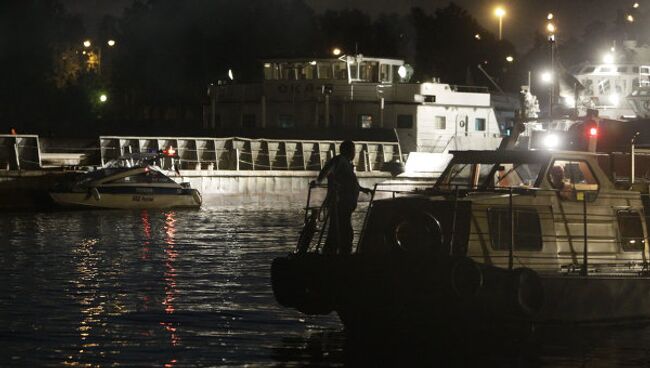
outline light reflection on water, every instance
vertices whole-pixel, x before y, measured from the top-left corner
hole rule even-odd
[[[448,366],[450,356],[442,357],[437,353],[452,355],[452,363],[464,365],[578,367],[621,366],[633,367],[650,364],[650,328],[585,330],[573,328],[561,332],[540,330],[524,344],[513,346],[499,345],[497,350],[455,345],[454,354],[428,346],[417,354],[397,352],[389,347],[360,347],[345,340],[341,325],[335,316],[306,317],[276,305],[268,280],[271,260],[292,250],[302,221],[300,207],[277,208],[205,208],[199,211],[89,211],[0,214],[0,342],[0,365],[39,366],[93,366],[120,365],[173,367],[204,365],[326,366],[349,365],[399,366],[425,358],[431,365]],[[355,214],[355,229],[361,226],[363,211]]]

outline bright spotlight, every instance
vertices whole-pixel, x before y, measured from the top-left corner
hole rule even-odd
[[[614,55],[612,53],[608,53],[603,56],[603,62],[607,64],[611,64],[614,63]]]
[[[636,2],[633,4],[633,8],[639,8],[639,4],[640,3]]]
[[[553,23],[549,22],[550,23],[547,23],[546,29],[548,33],[552,33],[551,34],[556,32],[556,27]]]
[[[332,53],[334,56],[338,56],[341,55],[342,51],[340,48],[336,47],[332,49]]]
[[[398,72],[399,77],[403,79],[406,78],[407,74],[407,72],[406,67],[402,65],[402,66],[399,67],[397,72]]]
[[[559,144],[559,137],[555,134],[549,134],[544,137],[543,142],[544,146],[549,149],[551,149],[556,148]]]
[[[629,14],[628,14],[626,18],[627,21],[631,23],[634,22],[635,19],[634,19],[633,15]]]
[[[103,103],[107,101],[108,99],[107,95],[105,94],[100,94],[99,99],[99,101]]]
[[[609,102],[614,106],[618,106],[620,102],[620,98],[619,94],[615,93],[614,93],[609,96]]]
[[[89,48],[92,44],[90,40],[85,40],[84,42],[83,40],[83,45],[85,48]]]
[[[552,13],[548,13],[547,18],[547,20],[552,20],[554,18],[554,14]]]
[[[111,47],[115,46],[116,42],[115,40],[111,39],[107,41],[107,45]]]
[[[571,108],[575,107],[576,100],[575,99],[573,96],[567,96],[565,97],[564,98],[564,104],[567,108]]]
[[[232,69],[229,69],[228,72],[228,76],[231,81],[234,80],[234,77]]]
[[[550,72],[546,71],[541,74],[541,78],[542,82],[547,83],[548,83],[552,82],[553,78],[553,74]]]
[[[500,18],[506,15],[506,13],[505,9],[501,7],[497,7],[495,10],[495,15]]]
[[[514,62],[514,57],[512,56],[507,56],[506,59],[507,62],[510,63]]]

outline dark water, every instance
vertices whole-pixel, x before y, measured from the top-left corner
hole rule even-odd
[[[650,366],[650,328],[580,328],[567,326],[561,331],[539,328],[535,333],[516,343],[480,338],[447,342],[412,340],[407,336],[398,338],[400,349],[379,345],[363,345],[347,340],[336,316],[306,317],[276,305],[269,283],[270,260],[292,250],[302,221],[302,212],[297,206],[278,209],[252,207],[205,208],[199,211],[85,211],[0,214],[0,366],[357,366],[403,366],[417,361],[427,366],[584,367],[629,367]],[[360,210],[355,219],[356,228],[360,227],[362,215]]]

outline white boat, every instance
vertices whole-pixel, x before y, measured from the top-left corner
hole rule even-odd
[[[650,319],[650,287],[648,235],[644,204],[650,203],[638,191],[618,189],[599,165],[599,154],[584,152],[552,151],[504,151],[454,151],[454,157],[434,187],[427,190],[396,194],[394,198],[373,201],[358,246],[353,255],[322,255],[318,244],[301,244],[295,254],[273,260],[272,275],[274,293],[280,304],[310,314],[338,313],[346,327],[352,330],[393,327],[401,330],[435,325],[497,321],[536,323],[566,323],[637,322]]]
[[[63,206],[109,208],[161,208],[184,207],[200,207],[202,202],[201,196],[198,190],[190,188],[189,184],[185,183],[179,184],[163,173],[161,169],[153,164],[162,157],[159,153],[146,154],[131,154],[123,156],[106,164],[103,168],[86,173],[72,183],[59,185],[50,191],[50,195],[54,202]]]

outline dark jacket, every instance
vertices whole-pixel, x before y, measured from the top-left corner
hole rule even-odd
[[[326,176],[328,180],[328,196],[334,195],[335,190],[338,200],[338,204],[344,206],[354,209],[357,204],[360,188],[352,163],[344,156],[339,154],[326,163],[326,164],[320,172],[317,181],[321,182]]]

